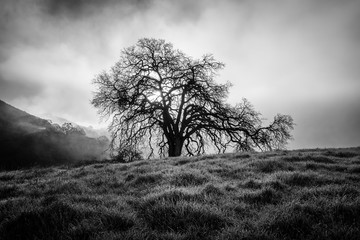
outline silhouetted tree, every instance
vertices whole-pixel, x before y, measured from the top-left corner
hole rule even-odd
[[[142,153],[139,151],[134,147],[130,148],[130,146],[126,147],[124,147],[120,149],[118,149],[117,155],[113,157],[112,160],[119,162],[131,162],[137,160],[143,160]]]
[[[220,153],[230,146],[235,147],[239,150],[269,150],[275,148],[282,148],[291,137],[290,132],[293,127],[293,120],[290,116],[277,114],[270,125],[264,127],[259,114],[245,98],[242,103],[232,106],[225,102],[230,84],[219,84],[214,81],[217,72],[224,67],[223,63],[216,61],[212,55],[205,55],[200,59],[193,59],[179,50],[174,49],[172,44],[161,40],[144,38],[139,40],[137,44],[123,50],[119,61],[113,66],[109,72],[104,72],[95,77],[94,83],[97,87],[92,103],[103,116],[110,116],[112,120],[109,128],[112,133],[112,146],[126,149],[136,147],[145,142],[149,145],[151,151],[149,157],[154,153],[154,147],[158,147],[159,155],[180,156],[184,146],[188,155],[201,154],[205,152],[205,146],[211,143]]]
[[[86,134],[84,130],[80,127],[68,122],[67,122],[63,124],[62,123],[61,130],[62,132],[68,135],[70,134],[81,135],[85,136]]]

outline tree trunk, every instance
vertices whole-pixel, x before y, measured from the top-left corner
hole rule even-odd
[[[168,150],[169,157],[173,157],[180,156],[182,151],[183,143],[183,142],[180,138],[176,138],[172,141],[169,141],[169,152]]]

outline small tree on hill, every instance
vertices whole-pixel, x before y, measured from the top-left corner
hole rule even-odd
[[[293,127],[293,120],[290,116],[277,114],[268,126],[262,126],[260,115],[245,98],[242,103],[232,106],[225,102],[230,85],[229,83],[223,84],[215,83],[214,78],[218,71],[224,67],[223,63],[216,61],[212,55],[205,55],[200,59],[193,59],[163,40],[151,39],[144,38],[139,40],[137,44],[123,50],[120,59],[110,71],[101,73],[94,79],[94,83],[97,87],[92,103],[95,107],[99,108],[101,114],[112,117],[110,128],[112,132],[112,146],[127,149],[136,147],[145,142],[149,145],[151,152],[149,158],[153,153],[156,145],[160,155],[180,156],[184,147],[188,155],[200,154],[204,153],[206,144],[212,144],[220,153],[230,146],[234,146],[239,150],[267,150],[282,148],[291,137],[290,132]]]
[[[81,135],[85,136],[86,134],[84,130],[80,127],[68,122],[67,122],[63,124],[62,124],[61,128],[62,132],[66,134],[67,135],[73,134],[74,135]]]

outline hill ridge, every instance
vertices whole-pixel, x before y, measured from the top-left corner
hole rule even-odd
[[[12,169],[28,167],[32,167],[36,165],[44,166],[62,164],[67,162],[82,161],[98,159],[107,157],[106,151],[108,143],[108,139],[102,138],[95,138],[87,137],[82,129],[69,125],[62,127],[51,123],[47,120],[43,119],[14,107],[0,99],[0,169]]]

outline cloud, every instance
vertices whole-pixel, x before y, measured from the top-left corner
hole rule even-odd
[[[117,18],[126,18],[139,12],[143,12],[150,7],[153,2],[152,0],[111,0],[104,0],[100,1],[96,0],[64,0],[60,1],[52,0],[40,0],[41,8],[44,13],[54,18],[58,18],[62,19],[67,18],[74,20],[88,19],[106,10],[110,9],[115,10],[118,14]]]
[[[7,99],[11,101],[20,97],[25,99],[33,97],[41,94],[43,90],[43,86],[41,84],[37,83],[33,83],[26,81],[14,79],[7,79],[3,76],[0,75],[0,95],[2,99]]]
[[[121,49],[135,44],[138,39],[144,37],[162,38],[173,43],[175,47],[194,57],[199,57],[205,53],[212,53],[227,65],[217,79],[221,81],[229,80],[235,84],[229,98],[232,103],[240,101],[242,96],[248,98],[265,117],[269,118],[278,112],[292,114],[297,124],[295,146],[311,146],[306,143],[326,145],[330,135],[339,135],[333,126],[351,126],[342,128],[341,138],[345,142],[346,135],[351,135],[352,119],[360,115],[354,104],[360,100],[358,96],[360,69],[358,65],[360,61],[360,31],[358,25],[360,21],[360,0],[319,0],[315,1],[277,0],[273,1],[233,0],[218,1],[212,0],[185,1],[165,0],[105,0],[101,1],[93,0],[3,0],[0,13],[0,98],[33,113],[47,112],[76,121],[98,123],[96,112],[90,105],[92,87],[91,80],[96,74],[108,69],[118,60]],[[308,128],[314,131],[323,130],[315,142],[306,133]],[[352,136],[355,145],[360,141],[358,137]]]

